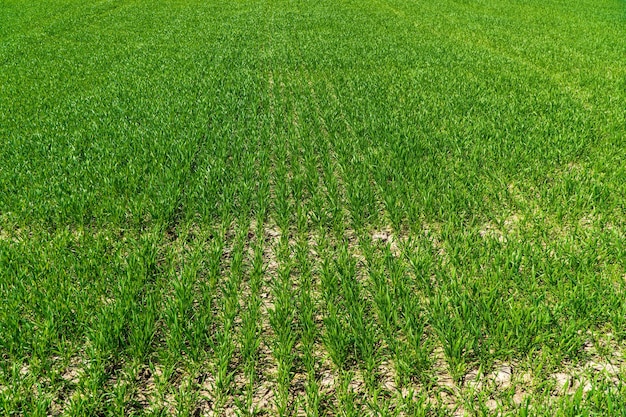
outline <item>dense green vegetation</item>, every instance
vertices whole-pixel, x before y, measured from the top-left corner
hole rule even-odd
[[[516,415],[626,415],[623,358],[626,334],[626,2],[619,0],[486,0],[152,1],[0,0],[0,415],[309,415]]]

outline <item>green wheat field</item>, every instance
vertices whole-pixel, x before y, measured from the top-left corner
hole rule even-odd
[[[0,0],[0,416],[626,416],[626,3],[622,0],[45,0]]]

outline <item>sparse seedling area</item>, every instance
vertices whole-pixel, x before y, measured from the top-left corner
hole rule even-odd
[[[117,0],[0,0],[0,415],[9,416],[551,416],[626,415],[626,85],[626,3],[621,0],[475,0],[321,0],[317,1]]]

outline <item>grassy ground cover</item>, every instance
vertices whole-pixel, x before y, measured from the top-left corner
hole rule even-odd
[[[625,415],[626,321],[626,4],[620,0],[543,1],[465,0],[171,1],[0,0],[0,415],[263,415],[280,416]]]

